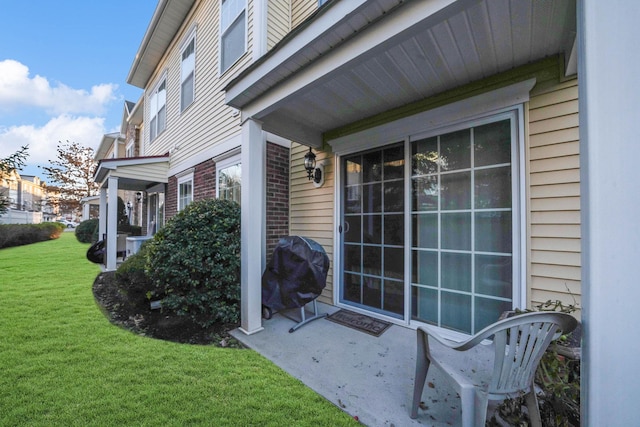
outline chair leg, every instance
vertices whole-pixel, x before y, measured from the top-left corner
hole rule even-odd
[[[413,399],[411,409],[411,413],[410,418],[415,419],[418,414],[418,409],[425,383],[427,374],[430,364],[429,360],[426,353],[426,340],[424,332],[417,330],[417,343],[416,366],[414,385]]]
[[[537,399],[535,392],[534,386],[532,386],[530,392],[525,395],[526,402],[528,410],[530,423],[532,427],[542,427],[542,423]]]

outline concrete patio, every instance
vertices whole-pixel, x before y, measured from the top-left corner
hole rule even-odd
[[[432,369],[428,376],[422,399],[426,408],[419,411],[419,418],[413,421],[409,415],[412,396],[415,365],[416,335],[414,330],[395,325],[390,326],[379,338],[324,319],[314,320],[292,333],[287,332],[296,322],[278,313],[269,320],[263,320],[264,331],[248,336],[237,330],[232,333],[236,338],[274,363],[365,425],[370,426],[410,426],[414,425],[453,426],[460,424],[460,399],[436,369]],[[318,303],[320,313],[330,313],[337,311],[336,307]],[[288,317],[299,318],[299,308],[285,313]]]

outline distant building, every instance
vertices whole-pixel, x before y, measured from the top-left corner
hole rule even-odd
[[[8,211],[0,216],[0,223],[38,223],[55,220],[59,214],[57,206],[47,201],[51,191],[47,188],[46,183],[36,176],[32,175],[20,175],[16,170],[5,177],[0,179],[0,192],[4,193],[9,199]]]

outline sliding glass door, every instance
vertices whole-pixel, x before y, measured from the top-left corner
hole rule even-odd
[[[515,114],[505,114],[446,133],[422,136],[407,136],[406,142],[393,144],[383,148],[342,157],[341,236],[342,263],[340,297],[342,303],[389,316],[432,324],[470,334],[495,321],[502,312],[512,308],[514,297],[514,243],[518,238],[514,230],[514,203],[518,190],[513,177],[515,130]],[[405,242],[405,229],[409,229],[410,241]]]

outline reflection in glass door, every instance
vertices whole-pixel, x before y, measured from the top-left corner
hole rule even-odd
[[[399,143],[384,149],[351,155],[343,159],[342,166],[344,179],[342,205],[343,230],[342,234],[343,278],[340,298],[341,302],[399,318],[404,318],[405,285],[404,280],[404,208],[405,204],[404,183],[404,143]]]
[[[513,297],[512,152],[513,120],[507,119],[411,142],[412,168],[411,314],[413,319],[471,334],[494,322],[503,311],[511,309]]]

